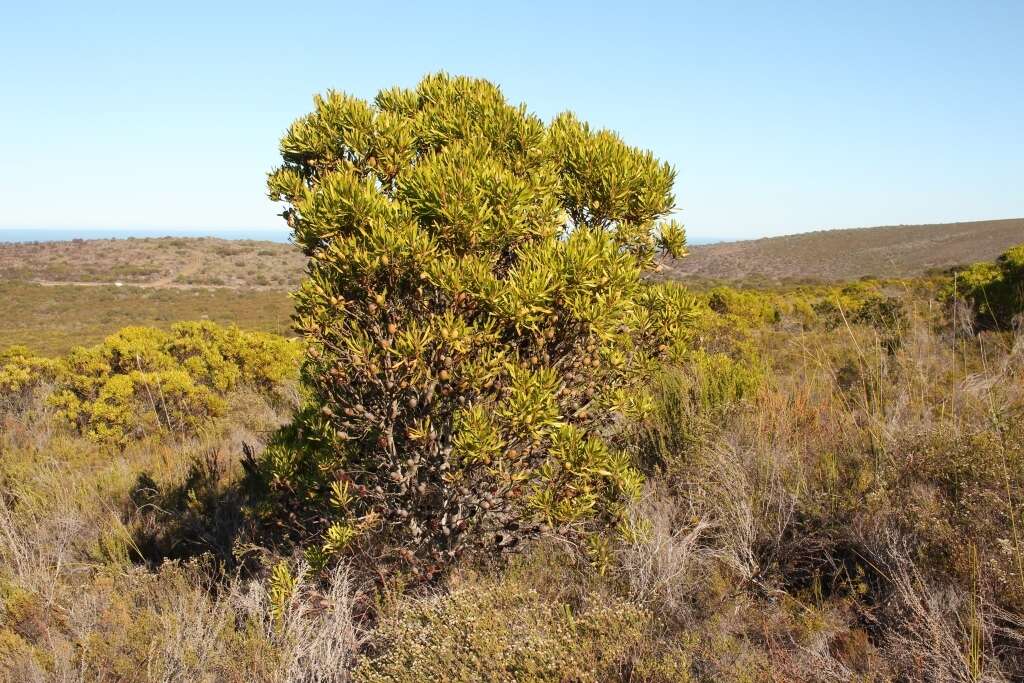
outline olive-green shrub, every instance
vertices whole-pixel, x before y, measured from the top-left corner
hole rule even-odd
[[[857,282],[838,287],[829,287],[814,297],[811,305],[819,322],[830,328],[840,327],[854,323],[858,313],[865,303],[881,297],[880,293],[872,283],[862,282]]]
[[[627,146],[612,132],[593,129],[566,113],[547,123],[508,101],[491,82],[440,74],[427,77],[414,90],[383,89],[372,103],[333,91],[315,100],[315,111],[295,122],[281,141],[284,164],[269,176],[270,196],[287,204],[283,214],[310,259],[306,278],[296,296],[297,322],[309,345],[303,373],[311,405],[265,460],[278,505],[307,521],[314,564],[371,538],[380,554],[435,572],[466,549],[501,549],[549,524],[574,534],[617,520],[624,500],[639,493],[642,479],[613,439],[620,420],[645,406],[644,380],[689,320],[694,303],[683,291],[644,283],[657,251],[683,254],[684,232],[675,222],[656,223],[673,208],[673,170],[649,153]]]
[[[742,290],[721,286],[710,290],[707,294],[707,304],[710,309],[719,315],[728,316],[740,324],[751,326],[765,326],[778,322],[781,318],[781,311],[776,298],[772,294],[762,291]]]
[[[735,358],[724,353],[711,353],[698,349],[688,355],[682,371],[690,379],[689,388],[690,399],[695,408],[702,414],[711,415],[730,408],[740,401],[750,398],[764,383],[766,376],[766,370],[760,360],[754,357],[745,357]]]

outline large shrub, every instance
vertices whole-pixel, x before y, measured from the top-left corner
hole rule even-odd
[[[309,407],[265,461],[279,504],[305,522],[304,532],[319,535],[308,554],[316,562],[370,537],[431,573],[467,548],[507,548],[545,524],[577,532],[618,520],[622,501],[639,492],[642,480],[613,438],[619,420],[644,406],[643,380],[689,319],[692,303],[680,290],[648,285],[642,280],[659,250],[679,255],[684,247],[683,231],[676,223],[655,224],[673,208],[673,170],[650,154],[625,145],[613,132],[595,130],[566,113],[547,123],[508,102],[491,82],[440,75],[426,77],[415,90],[383,89],[372,103],[333,91],[315,100],[315,111],[294,123],[280,143],[284,164],[269,176],[270,197],[287,203],[283,214],[310,258],[307,276],[296,296],[297,322],[309,345],[303,375],[310,397]]]

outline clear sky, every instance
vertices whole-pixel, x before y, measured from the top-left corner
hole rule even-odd
[[[309,110],[311,94],[333,87],[370,98],[381,86],[414,85],[422,74],[437,70],[487,77],[546,119],[567,108],[594,124],[618,130],[628,142],[650,148],[677,167],[680,216],[693,236],[741,238],[833,227],[1024,217],[1024,1],[905,2],[657,3],[301,2],[164,2],[6,2],[0,11],[0,227],[260,228],[280,225],[276,207],[265,198],[264,176],[276,164],[278,139],[291,120]]]

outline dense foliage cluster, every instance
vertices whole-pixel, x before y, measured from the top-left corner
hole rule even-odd
[[[52,381],[56,372],[57,363],[51,359],[36,356],[25,346],[12,346],[0,352],[0,407],[7,409],[17,408],[25,404],[33,393],[42,386]]]
[[[929,297],[933,295],[937,285],[929,281],[914,282],[903,280],[882,281],[867,279],[845,284],[804,285],[792,288],[771,290],[717,286],[697,294],[701,315],[691,331],[692,342],[709,350],[730,351],[747,344],[752,336],[765,329],[810,330],[822,327],[830,329],[848,329],[855,325],[863,325],[873,329],[886,347],[892,350],[900,345],[909,323],[905,292],[910,288],[922,288],[920,294]]]
[[[223,412],[223,396],[238,385],[245,385],[268,393],[296,371],[299,352],[297,343],[269,334],[243,331],[234,327],[222,327],[209,322],[176,323],[169,332],[147,327],[128,327],[108,337],[103,343],[92,347],[77,347],[59,361],[37,357],[18,347],[0,356],[0,388],[7,400],[21,399],[44,384],[51,389],[46,401],[58,409],[58,417],[96,440],[117,447],[148,433],[193,434],[207,419]]]
[[[730,322],[751,326],[769,325],[780,321],[782,314],[781,305],[775,298],[762,292],[750,290],[742,290],[724,286],[720,286],[712,289],[706,293],[706,302],[709,309],[720,316],[729,316]]]
[[[656,223],[673,208],[673,169],[651,156],[564,113],[548,124],[505,100],[498,88],[486,81],[442,75],[428,76],[414,90],[382,90],[372,103],[335,92],[316,98],[316,110],[294,123],[281,143],[284,164],[269,176],[270,196],[287,204],[284,215],[310,259],[308,275],[296,297],[297,320],[309,346],[303,374],[311,400],[287,440],[268,452],[266,468],[282,505],[313,523],[320,540],[308,555],[318,562],[369,536],[430,574],[467,548],[503,548],[547,525],[568,532],[617,521],[624,501],[639,493],[642,478],[613,439],[620,418],[644,409],[643,378],[684,329],[694,304],[684,292],[643,282],[657,252],[684,253],[683,231],[675,222]]]
[[[994,262],[977,263],[957,274],[949,293],[967,300],[974,311],[976,324],[983,328],[1010,329],[1014,318],[1024,312],[1024,244],[1009,249]]]

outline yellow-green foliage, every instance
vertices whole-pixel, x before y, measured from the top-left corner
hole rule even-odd
[[[496,549],[549,523],[573,532],[615,521],[625,500],[639,492],[641,478],[613,440],[614,428],[645,405],[644,379],[690,321],[695,303],[681,288],[648,285],[643,278],[658,251],[682,255],[685,241],[680,225],[659,222],[672,208],[674,171],[649,153],[628,146],[614,133],[592,129],[567,113],[548,123],[507,102],[498,88],[486,81],[440,75],[426,77],[415,90],[383,89],[372,103],[334,92],[315,99],[315,111],[295,122],[281,142],[284,165],[270,175],[270,196],[287,204],[284,214],[310,258],[308,276],[296,296],[297,320],[310,345],[303,376],[312,394],[311,409],[302,415],[302,443],[282,444],[268,455],[270,479],[279,485],[284,508],[299,508],[314,521],[314,533],[329,534],[323,552],[351,544],[354,529],[374,528],[376,541],[396,548],[402,561],[421,560],[429,573],[469,547]],[[354,494],[343,510],[331,505],[332,482],[352,480]]]
[[[710,309],[719,315],[728,316],[737,323],[749,326],[758,326],[769,325],[779,321],[781,317],[781,310],[776,297],[767,292],[752,290],[739,290],[728,287],[716,287],[707,293],[707,304]]]
[[[223,396],[241,383],[268,392],[296,373],[299,353],[298,344],[269,334],[249,332],[208,322],[176,323],[169,332],[147,327],[127,327],[93,348],[77,347],[59,361],[32,357],[21,349],[8,350],[0,360],[0,386],[7,397],[46,381],[55,385],[49,401],[58,408],[60,417],[100,442],[123,446],[129,439],[154,432],[193,433],[209,418],[223,413]]]
[[[88,434],[102,442],[122,445],[128,437],[136,438],[149,433],[165,431],[183,434],[192,433],[208,418],[222,414],[224,405],[209,389],[199,384],[184,370],[161,370],[150,372],[133,371],[126,374],[112,374],[104,380],[94,401],[88,402],[87,407],[76,406],[77,411],[88,410]]]
[[[906,315],[901,300],[886,293],[882,282],[867,280],[839,286],[804,286],[793,289],[761,290],[755,289],[736,289],[724,286],[716,287],[700,294],[700,301],[706,305],[699,329],[705,337],[715,339],[720,346],[723,338],[742,337],[752,331],[767,329],[780,323],[795,324],[807,328],[816,326],[837,327],[846,324],[866,324],[879,330],[902,329],[906,324]],[[909,283],[900,280],[885,284],[896,284],[906,287]]]
[[[999,257],[995,263],[987,262],[977,263],[958,273],[947,288],[947,294],[962,297],[971,303],[979,327],[1009,329],[1015,316],[1024,312],[1024,243],[1010,249]]]
[[[765,370],[762,363],[753,357],[734,358],[724,353],[709,353],[703,350],[697,350],[689,354],[684,372],[690,379],[689,389],[691,401],[705,414],[713,414],[751,396],[763,384],[765,377]]]
[[[422,681],[446,681],[464,683],[518,681],[523,683],[557,681],[597,682],[617,679],[617,673],[629,663],[629,654],[643,641],[652,617],[637,606],[617,598],[591,599],[576,607],[544,599],[535,589],[514,582],[468,586],[445,596],[421,599],[383,621],[372,636],[369,654],[360,661],[353,679],[366,683],[410,683]]]
[[[271,605],[271,612],[276,619],[280,620],[293,596],[296,585],[296,579],[290,571],[286,562],[281,561],[272,569],[269,581],[269,597]]]
[[[0,352],[0,406],[8,409],[13,408],[36,389],[43,385],[53,381],[56,369],[56,363],[50,359],[33,356],[25,346],[15,346]]]
[[[864,282],[859,282],[846,285],[842,287],[828,288],[815,298],[812,307],[819,320],[829,327],[837,327],[855,322],[858,312],[867,304],[882,296],[874,283]]]
[[[299,357],[298,345],[269,334],[243,331],[236,327],[222,327],[209,323],[179,323],[172,327],[168,351],[196,380],[218,392],[226,392],[241,383],[260,389],[268,390],[295,374]]]
[[[784,320],[796,317],[801,324],[807,324],[814,316],[813,312],[797,311],[797,304],[805,303],[802,294],[788,293],[749,289],[737,289],[725,286],[719,286],[697,295],[701,313],[691,333],[693,345],[715,352],[741,353],[752,335],[771,329]]]

